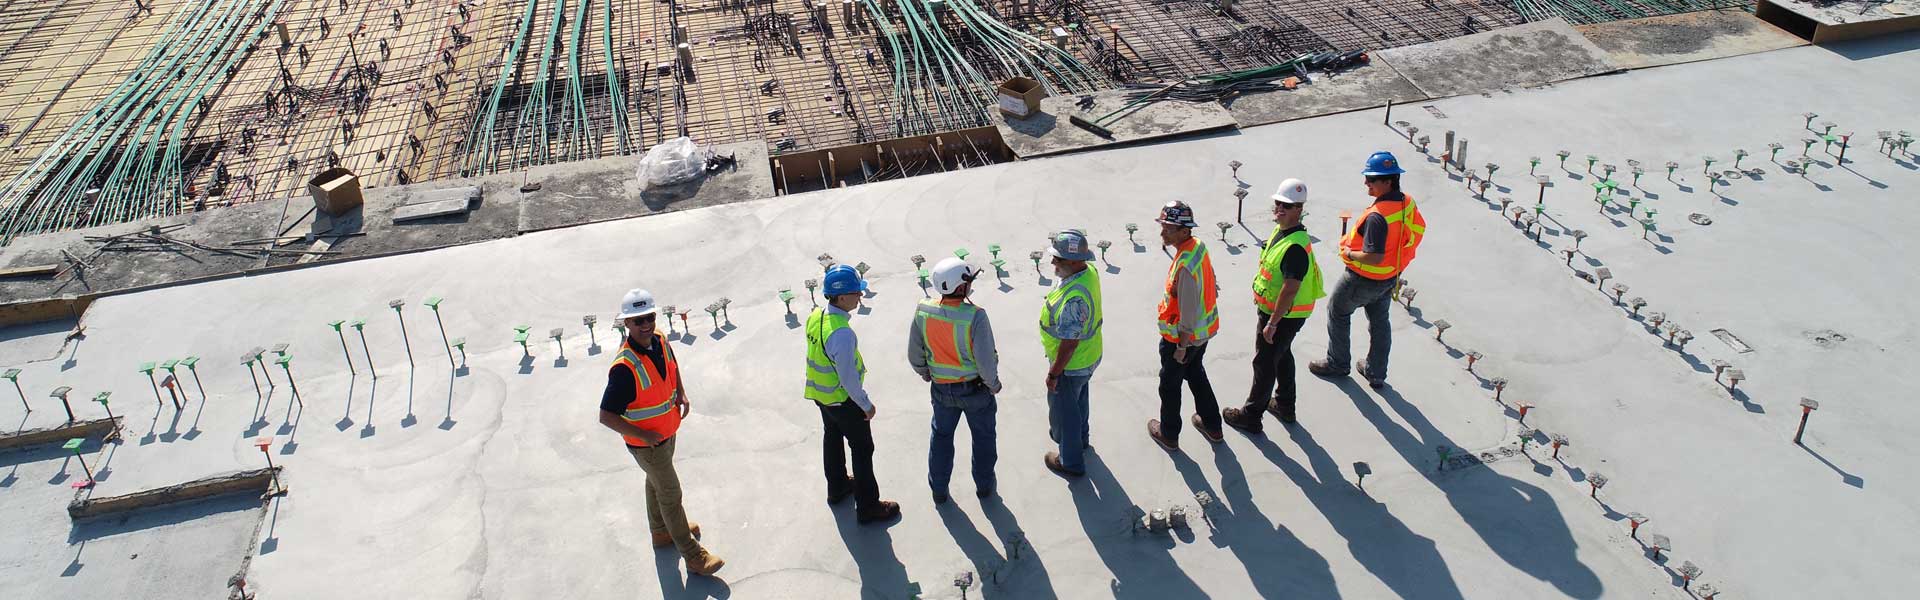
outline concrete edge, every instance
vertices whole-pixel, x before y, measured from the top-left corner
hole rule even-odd
[[[93,438],[97,434],[104,438],[118,430],[121,417],[72,422],[56,427],[25,430],[10,434],[0,435],[0,451],[19,449],[44,444],[60,442],[76,437]]]
[[[71,519],[77,520],[130,511],[157,507],[238,493],[257,491],[263,496],[272,493],[281,467],[272,467],[224,474],[183,483],[116,496],[100,497],[85,497],[85,489],[76,493],[76,498],[66,507]]]

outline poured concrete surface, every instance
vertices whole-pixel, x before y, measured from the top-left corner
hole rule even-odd
[[[1606,52],[1608,61],[1621,68],[1635,69],[1749,54],[1805,45],[1806,41],[1757,18],[1743,10],[1729,9],[1714,11],[1701,11],[1577,26],[1578,31]]]
[[[1008,147],[1020,158],[1033,158],[1086,150],[1104,146],[1146,141],[1181,135],[1231,128],[1236,125],[1233,115],[1216,103],[1195,103],[1176,101],[1160,101],[1143,104],[1113,117],[1110,122],[1099,122],[1103,118],[1128,105],[1127,96],[1136,90],[1120,89],[1077,95],[1052,96],[1042,99],[1039,113],[1025,119],[1009,118],[995,111],[992,118]],[[1105,138],[1072,124],[1069,119],[1072,114],[1111,130],[1112,138]],[[1075,103],[1083,96],[1091,96],[1094,100],[1091,109],[1083,110]]]
[[[1900,202],[1920,184],[1920,166],[1855,145],[1845,166],[1825,158],[1803,179],[1765,161],[1764,144],[1806,136],[1797,113],[1812,109],[1852,130],[1915,128],[1907,97],[1920,81],[1920,37],[1900,37],[1863,48],[1796,48],[1495,95],[1432,101],[1445,118],[1409,111],[1422,130],[1455,129],[1472,138],[1474,162],[1503,164],[1490,200],[1477,199],[1369,111],[1250,129],[1235,135],[1031,161],[526,235],[513,239],[102,298],[90,310],[76,366],[51,358],[24,365],[23,381],[112,391],[130,429],[98,494],[117,494],[264,464],[250,439],[268,433],[294,492],[270,508],[249,579],[270,597],[904,597],[910,580],[938,599],[960,596],[945,583],[963,569],[992,581],[974,595],[1011,598],[1185,597],[1686,598],[1673,569],[1692,560],[1727,597],[1898,597],[1917,583],[1920,484],[1902,476],[1920,466],[1904,449],[1920,410],[1898,393],[1904,358],[1920,350],[1903,300],[1920,282],[1885,259],[1911,254],[1913,217]],[[1325,241],[1338,232],[1338,213],[1363,208],[1358,165],[1380,147],[1401,153],[1430,230],[1408,280],[1421,293],[1411,309],[1394,307],[1391,388],[1300,375],[1301,427],[1209,445],[1188,429],[1172,457],[1145,439],[1143,423],[1156,414],[1153,316],[1168,260],[1145,234],[1129,245],[1123,225],[1149,221],[1168,199],[1190,201],[1204,224],[1232,218],[1232,159],[1251,193],[1247,229],[1202,227],[1221,281],[1222,330],[1206,360],[1222,403],[1242,400],[1250,374],[1253,264],[1264,198],[1283,177],[1305,177],[1314,194],[1306,222]],[[928,400],[900,354],[918,290],[908,257],[969,248],[983,265],[987,243],[1002,243],[1010,271],[975,294],[996,322],[1007,389],[999,396],[999,500],[973,499],[962,436],[954,503],[936,509],[925,489]],[[676,344],[693,407],[676,451],[691,516],[728,564],[719,579],[684,576],[674,555],[648,547],[640,474],[614,434],[592,422],[613,342],[607,320],[620,293],[638,285],[681,307],[732,298],[730,324],[719,330],[697,308]],[[850,507],[823,505],[817,410],[799,397],[802,338],[774,294],[817,275],[819,253],[873,265],[870,311],[854,319],[870,370],[882,494],[904,504],[904,521],[885,529],[853,525]],[[1065,483],[1039,464],[1047,444],[1041,361],[1032,326],[1048,280],[1023,258],[1051,230],[1072,225],[1115,243],[1102,268],[1108,354],[1093,382],[1093,465],[1088,479]],[[1628,191],[1661,211],[1652,240],[1591,201],[1590,175],[1553,169],[1544,242],[1526,238],[1496,210],[1500,195],[1526,199],[1525,158],[1564,148],[1613,163],[1681,161],[1675,183],[1653,174]],[[1570,227],[1589,232],[1573,265],[1602,266],[1699,337],[1682,352],[1669,348],[1562,261]],[[139,361],[200,354],[207,393],[180,412],[155,406]],[[1518,432],[1513,403],[1534,403],[1526,425],[1571,438],[1556,461],[1539,445],[1486,465],[1438,473],[1436,448],[1512,453]],[[1192,505],[1197,490],[1221,501],[1191,532],[1162,537],[1131,534],[1132,511]],[[289,341],[303,408],[278,368],[261,396],[231,356]],[[1733,147],[1766,172],[1709,189],[1698,177],[1702,155],[1730,164]],[[351,332],[352,376],[328,320],[364,317],[378,380]],[[447,335],[470,340],[465,368],[453,369],[422,298],[439,295]],[[1631,511],[1654,517],[1641,531],[1673,537],[1664,565],[1626,534]],[[1294,344],[1301,363],[1324,353],[1325,302]],[[1822,399],[1803,447],[1789,444],[1802,395]],[[1712,381],[1710,360],[1727,359],[1749,374],[1736,393]],[[1735,355],[1706,332],[1729,329],[1757,350]],[[37,501],[0,491],[0,512],[39,511]],[[187,570],[224,581],[232,564],[208,559]],[[521,323],[536,331],[529,357],[510,340]],[[386,299],[407,298],[405,341]],[[594,348],[578,323],[588,313],[602,317]],[[1494,402],[1489,377],[1510,378],[1503,404]],[[1587,477],[1598,472],[1613,482],[1590,499]],[[1470,373],[1459,355],[1472,349],[1487,355]],[[1701,94],[1701,89],[1767,89],[1767,94]],[[1363,495],[1350,465],[1371,464]],[[537,334],[564,326],[563,350]],[[1338,269],[1323,241],[1319,266]],[[1018,529],[1031,547],[1005,541]]]
[[[1315,73],[1310,83],[1288,91],[1253,94],[1230,99],[1223,103],[1242,127],[1247,127],[1323,115],[1425,99],[1427,95],[1383,61],[1374,63],[1334,73]]]
[[[650,214],[670,210],[683,210],[719,204],[773,197],[774,189],[766,145],[760,141],[715,145],[709,149],[717,154],[734,156],[737,164],[691,182],[658,189],[644,189],[635,174],[641,154],[548,166],[535,170],[529,180],[541,184],[541,189],[527,193],[521,204],[521,231],[533,231]]]
[[[1390,65],[1428,96],[1438,98],[1530,87],[1609,72],[1618,68],[1607,61],[1607,54],[1560,18],[1548,20],[1430,43],[1383,50],[1373,53],[1374,58]]]

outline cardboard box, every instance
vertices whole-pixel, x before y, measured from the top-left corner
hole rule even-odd
[[[308,181],[308,190],[314,201],[317,210],[332,216],[340,216],[364,204],[362,192],[356,175],[344,167],[335,167],[322,172]]]
[[[1007,80],[998,87],[998,105],[1002,113],[1008,117],[1024,119],[1039,113],[1040,100],[1048,96],[1039,82],[1031,78],[1017,76]]]

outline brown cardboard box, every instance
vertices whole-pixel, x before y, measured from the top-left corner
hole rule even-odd
[[[363,204],[363,198],[357,176],[344,167],[335,167],[320,173],[308,181],[308,190],[313,199],[318,210],[332,216],[339,216]]]
[[[1031,78],[1016,76],[1005,81],[997,88],[998,96],[998,105],[1002,113],[1009,117],[1024,119],[1039,113],[1040,100],[1048,96],[1039,82]]]

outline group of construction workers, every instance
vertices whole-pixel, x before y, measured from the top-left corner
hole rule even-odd
[[[1197,225],[1192,208],[1179,200],[1165,204],[1157,216],[1162,244],[1173,256],[1158,312],[1160,417],[1146,421],[1148,437],[1168,451],[1178,451],[1182,387],[1192,388],[1196,409],[1189,422],[1209,442],[1223,442],[1223,423],[1253,435],[1262,433],[1263,413],[1273,413],[1283,425],[1296,423],[1295,367],[1290,344],[1320,299],[1329,296],[1302,220],[1308,195],[1304,182],[1287,178],[1272,196],[1275,227],[1263,246],[1253,287],[1257,312],[1252,389],[1243,405],[1220,409],[1204,367],[1207,346],[1221,327],[1215,275],[1206,244],[1192,235]],[[920,303],[912,319],[906,355],[911,368],[930,385],[932,417],[928,480],[935,504],[949,503],[955,432],[964,417],[970,433],[975,494],[984,499],[996,493],[996,396],[1002,389],[995,341],[986,310],[968,301],[980,270],[956,256],[938,262],[925,277],[935,296]],[[725,562],[699,544],[700,527],[687,518],[672,461],[677,428],[690,407],[673,350],[654,327],[659,311],[651,294],[635,288],[624,297],[617,317],[627,331],[611,368],[601,404],[599,423],[621,434],[646,476],[645,501],[654,546],[675,546],[694,575],[713,575]],[[867,283],[853,266],[833,265],[820,281],[826,304],[813,310],[803,323],[806,347],[803,396],[819,409],[823,432],[822,461],[829,504],[854,497],[856,520],[862,524],[891,522],[900,516],[899,503],[881,499],[873,468],[874,441],[870,422],[878,413],[864,386],[866,368],[850,318],[864,299]],[[1412,199],[1400,190],[1401,165],[1389,152],[1375,152],[1362,171],[1372,203],[1341,238],[1336,251],[1347,271],[1331,292],[1327,358],[1309,363],[1309,372],[1328,378],[1348,377],[1350,319],[1354,309],[1366,310],[1371,340],[1367,357],[1351,367],[1377,389],[1384,386],[1391,339],[1388,312],[1394,289],[1424,236],[1425,223]],[[1066,229],[1053,235],[1047,250],[1057,281],[1040,308],[1039,331],[1047,362],[1046,384],[1050,436],[1059,448],[1044,455],[1044,466],[1065,477],[1083,477],[1089,450],[1089,384],[1102,359],[1102,296],[1095,255],[1084,232]]]

